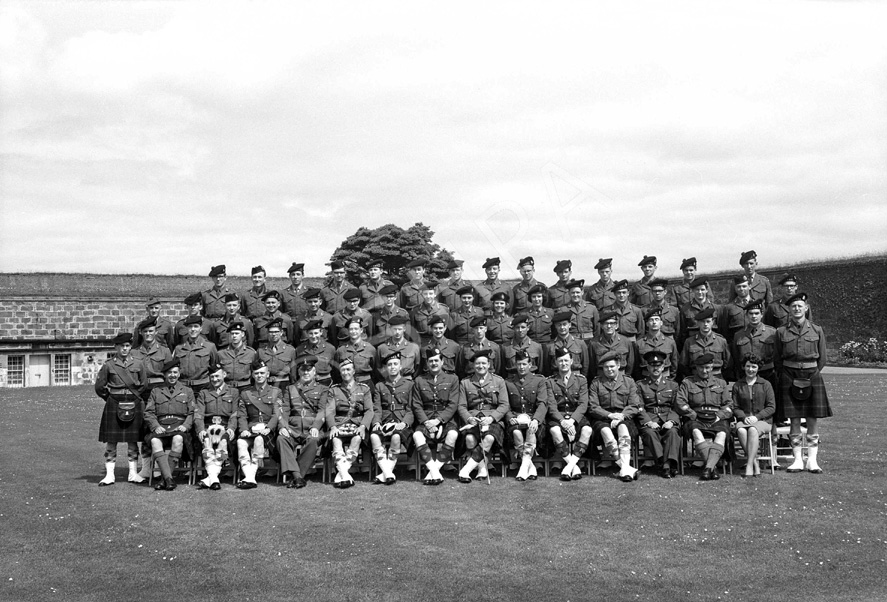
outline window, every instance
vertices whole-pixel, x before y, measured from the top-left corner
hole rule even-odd
[[[70,362],[71,357],[70,354],[56,354],[53,358],[53,374],[52,385],[70,385]]]
[[[24,355],[11,355],[7,357],[7,387],[24,387]]]

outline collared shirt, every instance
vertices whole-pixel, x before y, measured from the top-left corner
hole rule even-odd
[[[438,296],[439,301],[443,303],[452,311],[457,311],[462,304],[460,298],[456,293],[456,291],[466,286],[473,286],[469,280],[461,279],[451,279],[445,285],[441,287]]]
[[[646,363],[643,358],[645,354],[653,351],[657,351],[666,354],[665,364],[666,372],[673,376],[677,374],[679,363],[679,357],[676,342],[670,337],[664,336],[661,332],[654,334],[648,332],[644,337],[637,340],[637,368],[632,372],[640,377],[646,365]]]
[[[482,380],[475,374],[461,381],[458,411],[464,425],[468,423],[470,417],[492,417],[494,422],[500,422],[509,409],[507,390],[504,379],[497,375],[489,373]]]
[[[254,385],[241,391],[238,405],[239,431],[247,431],[257,424],[263,424],[274,433],[278,424],[280,399],[282,395],[281,390],[267,383],[264,387]]]
[[[633,283],[630,288],[629,293],[629,302],[637,306],[642,307],[650,304],[653,300],[651,288],[649,282],[654,279],[645,277],[640,280]]]
[[[161,345],[154,341],[148,348],[144,344],[140,347],[132,349],[131,357],[144,363],[148,379],[156,381],[156,379],[163,379],[162,366],[173,357],[169,348]]]
[[[721,311],[720,320],[721,325],[720,331],[726,333],[733,333],[746,327],[746,313],[745,309],[751,299],[734,299],[724,306]]]
[[[348,337],[348,322],[355,317],[361,318],[363,327],[364,337],[369,337],[373,327],[373,318],[369,311],[362,308],[358,308],[352,313],[347,309],[339,310],[332,318],[329,329],[330,332],[329,337],[329,341],[340,341],[340,336]]]
[[[460,345],[452,340],[444,337],[439,340],[432,339],[425,345],[421,348],[420,353],[421,362],[420,366],[423,371],[427,371],[427,359],[429,350],[433,348],[437,348],[441,350],[442,366],[443,371],[449,373],[455,373],[457,369],[457,363],[460,350]]]
[[[648,309],[657,308],[661,310],[661,317],[662,321],[661,332],[665,335],[671,337],[676,341],[680,341],[680,310],[676,307],[664,301],[660,304],[653,302],[643,308],[645,314]]]
[[[528,297],[528,293],[529,289],[540,284],[545,289],[543,292],[543,304],[547,304],[549,299],[547,287],[545,285],[534,278],[527,282],[523,280],[512,288],[512,294],[510,295],[511,303],[511,314],[514,315],[527,312],[532,305]]]
[[[294,324],[291,317],[287,314],[283,314],[278,310],[271,314],[267,313],[257,317],[253,320],[256,333],[255,342],[257,347],[267,343],[269,340],[267,329],[267,325],[272,321],[279,318],[282,322],[282,337],[284,342],[291,343],[295,342],[296,336]]]
[[[702,379],[694,375],[683,380],[679,388],[675,401],[675,409],[681,416],[688,415],[691,411],[696,412],[698,418],[706,422],[711,422],[717,419],[729,419],[732,415],[732,399],[726,382],[720,378],[714,377]]]
[[[153,432],[157,427],[163,427],[168,431],[183,425],[187,431],[192,427],[195,404],[194,394],[191,389],[179,382],[172,386],[157,387],[152,390],[145,406],[144,419],[149,431]]]
[[[823,328],[806,319],[801,326],[791,321],[788,326],[780,327],[777,331],[775,355],[776,363],[779,368],[785,361],[802,362],[817,362],[818,370],[820,370],[825,366],[827,358],[826,339]]]
[[[268,290],[264,284],[257,290],[252,288],[241,295],[241,313],[245,316],[251,319],[261,315],[265,313],[266,309],[262,298]]]
[[[397,342],[392,339],[390,339],[380,345],[377,349],[377,364],[379,367],[380,376],[385,377],[382,359],[398,350],[401,355],[401,374],[404,376],[411,376],[419,370],[420,358],[420,351],[418,345],[404,338]]]
[[[753,415],[759,420],[770,422],[775,412],[775,395],[771,384],[765,379],[758,376],[754,384],[749,385],[744,377],[732,384],[732,409],[737,421],[742,421],[747,417]]]
[[[614,352],[618,355],[620,370],[627,374],[632,374],[636,363],[635,346],[628,340],[617,333],[610,339],[606,334],[602,334],[597,338],[592,340],[589,345],[590,355],[589,373],[598,376],[603,376],[603,373],[598,364],[599,359],[608,353]]]
[[[241,383],[248,383],[251,379],[251,365],[257,356],[257,352],[253,349],[245,345],[238,349],[230,346],[219,352],[219,361],[226,372],[226,382]]]
[[[724,337],[717,333],[713,332],[706,336],[697,331],[695,335],[689,338],[683,346],[680,364],[684,374],[692,373],[693,361],[708,352],[713,355],[713,363],[715,372],[727,370],[731,367],[732,358],[729,347]]]
[[[658,381],[649,376],[635,382],[643,406],[638,417],[638,422],[643,425],[649,422],[655,422],[660,425],[668,421],[678,424],[681,417],[674,411],[674,404],[679,386],[677,382],[663,375]]]
[[[785,303],[786,299],[780,299],[768,305],[765,312],[764,319],[764,323],[771,326],[775,329],[781,326],[787,326],[791,320],[791,315],[788,305]],[[808,320],[812,319],[812,313],[808,303],[808,308],[804,317]]]
[[[203,315],[208,318],[214,320],[220,318],[225,315],[226,311],[225,303],[224,299],[226,295],[230,294],[231,290],[225,285],[220,288],[213,287],[201,293],[203,309]]]
[[[246,345],[252,347],[255,343],[255,330],[252,320],[242,315],[238,314],[232,317],[225,316],[215,321],[215,339],[217,342],[217,349],[223,349],[229,347],[230,341],[228,330],[229,325],[236,321],[240,321],[244,323],[245,341]]]
[[[550,391],[551,395],[548,406],[548,416],[550,421],[559,422],[565,419],[571,419],[577,422],[587,414],[589,399],[588,382],[585,377],[574,372],[568,375],[566,379],[557,372],[549,378]]]
[[[618,332],[625,337],[639,337],[643,336],[645,329],[645,322],[641,308],[627,302],[623,305],[615,303],[606,307],[602,312],[607,311],[612,311],[616,313],[619,321]]]
[[[141,397],[147,385],[147,372],[143,362],[134,358],[130,355],[123,361],[116,355],[104,363],[100,369],[95,382],[94,388],[97,395],[105,400],[108,395],[108,390],[123,391],[129,391],[129,385],[135,389],[134,393]]]
[[[414,421],[411,399],[414,385],[412,379],[399,376],[395,382],[387,378],[376,385],[373,392],[374,414],[373,422],[381,424],[392,422],[403,422],[408,426],[412,425]]]
[[[408,312],[423,302],[423,297],[422,293],[424,284],[424,280],[417,282],[410,281],[401,286],[398,304]]]
[[[538,309],[532,309],[526,314],[529,316],[528,325],[529,327],[528,336],[535,341],[541,344],[549,343],[552,339],[552,331],[554,310],[543,307]]]
[[[464,307],[463,305],[459,310],[450,313],[450,319],[448,331],[449,336],[454,339],[461,345],[467,344],[471,340],[473,332],[469,322],[475,317],[484,315],[483,311],[479,308],[475,306]]]
[[[304,300],[302,296],[307,290],[307,286],[303,283],[296,287],[292,284],[280,291],[282,299],[282,310],[291,317],[294,323],[297,323],[301,316],[309,311],[307,301]]]
[[[527,414],[541,424],[547,416],[550,393],[550,385],[547,379],[540,375],[531,373],[522,377],[516,374],[506,378],[506,388],[508,392],[509,404],[509,409],[505,416],[506,424],[521,414]]]
[[[202,389],[198,394],[195,401],[194,420],[194,428],[197,433],[207,430],[207,424],[219,424],[235,432],[237,428],[238,419],[239,389],[224,384],[219,389],[209,388]]]
[[[565,283],[560,280],[547,289],[548,299],[546,306],[556,311],[560,308],[568,305],[571,301],[569,290],[565,287]]]
[[[371,338],[373,343],[379,343],[391,338],[394,334],[389,325],[390,320],[395,317],[404,317],[409,320],[410,317],[408,312],[402,308],[395,305],[389,310],[384,308],[377,313],[374,317],[374,322],[372,328],[372,333]]]
[[[599,281],[585,288],[585,300],[594,304],[596,308],[600,311],[605,307],[616,303],[616,298],[612,291],[613,281],[604,284]]]
[[[441,316],[445,321],[449,321],[449,310],[447,306],[436,302],[432,307],[423,302],[417,306],[413,308],[410,314],[411,323],[417,333],[423,341],[430,339],[432,335],[430,327],[428,323],[431,318],[435,316]]]
[[[568,310],[572,313],[571,320],[570,334],[577,338],[586,341],[591,339],[599,333],[598,329],[599,313],[596,307],[592,304],[585,301],[581,301],[577,304],[571,303],[563,309]]]
[[[327,426],[330,428],[347,424],[361,425],[370,428],[374,415],[371,389],[365,384],[354,381],[351,388],[344,383],[334,385],[329,389],[327,405],[325,415]]]
[[[216,347],[201,336],[194,341],[186,340],[174,349],[173,356],[179,359],[182,383],[190,386],[209,383],[209,366],[220,361]]]
[[[321,380],[330,378],[334,356],[336,350],[331,344],[324,340],[320,340],[317,345],[312,345],[308,340],[296,347],[296,358],[300,358],[306,356],[315,356],[318,360],[315,367],[317,378]],[[292,381],[294,382],[298,379],[298,375],[294,365],[291,374]]]
[[[734,335],[733,344],[733,357],[737,367],[737,374],[741,376],[742,372],[741,360],[746,354],[753,353],[762,359],[763,364],[759,367],[760,371],[774,368],[775,343],[776,339],[776,329],[760,323],[757,327],[748,326]]]
[[[417,422],[422,423],[435,418],[439,419],[443,424],[454,418],[458,408],[460,389],[460,381],[456,375],[442,372],[436,375],[426,372],[416,378],[411,394],[412,407]]]
[[[716,331],[718,328],[718,322],[717,318],[721,312],[720,307],[707,300],[700,306],[695,299],[681,307],[681,324],[680,328],[683,337],[691,337],[699,328],[696,317],[699,313],[706,309],[711,308],[715,311],[715,319],[713,327]]]
[[[641,411],[642,406],[635,382],[631,377],[619,373],[613,381],[606,377],[596,377],[589,386],[589,415],[600,420],[607,420],[610,413],[621,413],[630,419]]]
[[[155,324],[156,342],[167,347],[171,350],[175,348],[175,327],[171,321],[164,317],[158,317]],[[138,328],[138,324],[133,331],[132,348],[140,347],[142,342],[141,334]]]
[[[294,347],[281,341],[275,347],[267,343],[257,351],[259,358],[263,360],[267,365],[272,379],[278,379],[289,378],[296,356],[296,351]]]
[[[500,345],[485,338],[479,342],[472,340],[466,344],[461,346],[459,355],[457,361],[457,373],[465,377],[468,377],[474,374],[474,370],[473,359],[478,350],[485,349],[491,350],[490,357],[490,372],[497,373],[501,370],[501,363],[502,355]]]
[[[328,339],[330,326],[332,324],[333,316],[329,313],[319,308],[315,313],[309,313],[303,314],[299,320],[298,329],[301,343],[307,341],[307,333],[305,327],[310,321],[319,320],[321,321],[321,335],[324,339]]]
[[[557,337],[545,347],[549,364],[547,368],[547,374],[552,375],[557,374],[558,370],[555,352],[560,348],[566,348],[571,353],[572,361],[571,369],[574,373],[583,374],[588,371],[589,363],[589,354],[588,347],[584,342],[577,339],[571,335],[567,335],[564,339]]]
[[[516,361],[515,356],[518,351],[526,352],[529,356],[531,367],[531,372],[538,372],[543,368],[544,358],[542,345],[527,337],[523,341],[518,341],[515,337],[508,344],[501,346],[505,374],[509,376],[516,374]]]
[[[475,288],[477,294],[475,300],[475,304],[482,308],[487,313],[492,312],[492,304],[491,297],[498,292],[504,292],[510,299],[511,293],[510,287],[497,278],[495,281],[487,279],[479,283]]]
[[[765,307],[773,302],[773,295],[770,281],[767,277],[756,272],[749,282],[749,297],[753,300],[763,299]],[[731,301],[735,294],[734,292],[731,296]]]
[[[379,292],[381,288],[393,284],[393,282],[387,279],[381,278],[378,281],[374,282],[369,279],[365,279],[363,283],[358,287],[361,293],[361,308],[372,314],[379,312],[385,305],[385,298]]]
[[[176,322],[173,332],[174,345],[179,345],[187,339],[190,331],[190,327],[184,324],[186,317]],[[202,316],[201,329],[201,335],[207,340],[215,344],[216,330],[214,321]]]
[[[376,367],[377,355],[377,351],[375,347],[367,342],[362,340],[355,343],[350,340],[337,348],[334,357],[335,365],[340,365],[344,360],[349,359],[353,362],[355,370],[355,379],[362,382],[372,379]]]
[[[493,314],[487,317],[487,328],[486,337],[501,346],[512,339],[514,335],[514,331],[512,325],[512,316],[505,314]]]
[[[301,380],[288,386],[281,400],[279,428],[286,428],[297,436],[307,436],[310,429],[315,428],[321,430],[325,422],[328,399],[328,387],[313,381],[304,384]]]
[[[347,303],[344,298],[344,294],[350,290],[357,288],[345,279],[339,287],[333,281],[321,288],[321,296],[323,300],[322,308],[328,313],[333,314],[347,307]]]

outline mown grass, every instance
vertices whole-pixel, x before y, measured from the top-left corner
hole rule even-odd
[[[885,493],[883,436],[887,394],[887,378],[879,375],[828,375],[827,379],[836,417],[823,422],[822,475],[766,475],[755,480],[727,476],[716,483],[703,483],[688,475],[669,481],[646,475],[630,486],[606,475],[566,484],[552,478],[522,484],[494,477],[492,485],[448,482],[438,488],[426,488],[406,478],[395,487],[372,487],[363,482],[344,492],[316,482],[297,492],[264,481],[256,491],[238,491],[228,484],[218,493],[182,486],[169,493],[123,483],[124,448],[119,448],[118,485],[100,489],[101,445],[95,441],[101,402],[86,388],[0,390],[0,525],[2,529],[0,600],[113,600],[131,598],[162,600],[622,600],[727,600],[802,599],[806,601],[882,600],[887,582],[887,497]]]

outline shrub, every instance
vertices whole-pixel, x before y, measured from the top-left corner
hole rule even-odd
[[[871,362],[878,363],[887,362],[887,340],[883,341],[879,341],[875,338],[869,338],[866,342],[850,341],[841,346],[840,351],[841,356],[852,363],[863,362]]]

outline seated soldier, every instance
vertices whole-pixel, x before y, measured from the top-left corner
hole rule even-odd
[[[203,446],[202,452],[207,476],[198,483],[199,488],[217,490],[221,488],[219,477],[223,466],[228,459],[230,451],[229,446],[233,443],[238,423],[239,389],[228,385],[225,381],[227,374],[221,363],[210,366],[210,387],[200,391],[197,396],[194,415],[194,428]]]
[[[530,354],[519,349],[514,355],[515,373],[505,381],[509,399],[509,409],[505,417],[506,430],[512,443],[512,461],[521,463],[516,477],[517,481],[536,480],[537,472],[532,460],[538,440],[544,435],[544,429],[539,433],[540,425],[543,425],[548,411],[548,401],[550,388],[546,378],[534,373]]]
[[[385,379],[376,385],[373,394],[373,421],[370,436],[371,446],[381,472],[373,483],[391,485],[397,481],[394,472],[398,455],[406,448],[410,447],[412,442],[412,428],[414,420],[411,401],[413,381],[401,375],[401,353],[396,351],[382,359],[386,375]],[[386,441],[389,447],[386,451]]]
[[[471,376],[461,381],[458,411],[463,424],[461,428],[465,438],[465,447],[471,453],[459,474],[459,481],[463,483],[471,483],[471,473],[477,468],[477,479],[489,479],[487,459],[495,444],[501,448],[504,437],[504,431],[501,421],[508,409],[508,395],[504,380],[497,375],[492,373],[490,357],[491,353],[490,349],[477,349],[472,356],[473,371]]]
[[[619,478],[624,482],[630,482],[638,478],[637,469],[631,466],[632,445],[638,436],[634,418],[640,411],[641,405],[634,380],[622,373],[620,369],[618,355],[610,352],[599,359],[599,367],[602,375],[595,378],[589,386],[589,415],[591,419],[592,429],[602,440],[604,447],[614,458],[618,458],[617,463],[620,467]]]
[[[236,486],[241,489],[252,489],[257,487],[256,476],[258,471],[263,465],[266,452],[270,455],[273,448],[279,416],[278,409],[282,395],[281,390],[270,385],[268,381],[270,372],[266,364],[257,357],[251,365],[253,385],[241,390],[238,409],[240,435],[237,441],[238,457],[244,478]]]
[[[763,360],[755,354],[747,354],[742,357],[740,366],[745,375],[732,385],[732,408],[736,421],[734,428],[746,455],[747,461],[744,476],[759,476],[761,471],[758,462],[759,435],[770,433],[772,426],[771,422],[775,409],[775,395],[772,385],[765,379],[757,376]]]
[[[361,444],[365,439],[373,418],[372,391],[366,384],[356,382],[354,378],[354,364],[347,359],[338,367],[342,382],[331,387],[329,391],[325,417],[332,444],[332,455],[337,471],[334,481],[334,487],[344,489],[354,485],[353,479],[350,475],[351,468],[358,455]]]
[[[194,395],[191,389],[179,382],[180,371],[178,358],[173,358],[162,367],[165,380],[165,386],[153,388],[145,408],[145,421],[148,432],[145,438],[145,444],[151,448],[153,461],[159,466],[162,477],[154,486],[155,490],[173,490],[177,487],[171,471],[175,470],[185,448],[191,451],[191,430],[195,405]]]
[[[646,377],[636,382],[643,407],[641,411],[636,417],[645,449],[655,455],[655,461],[661,468],[661,476],[668,479],[677,475],[681,441],[680,418],[674,410],[674,403],[679,385],[668,376],[666,369],[666,353],[653,350],[644,355]]]
[[[425,351],[425,372],[416,378],[412,391],[412,406],[416,427],[413,437],[419,457],[429,470],[423,483],[427,485],[438,485],[444,481],[440,471],[445,464],[452,461],[458,435],[458,429],[453,419],[458,408],[460,382],[457,376],[444,370],[445,353],[439,348],[430,348]],[[429,443],[438,444],[438,458],[434,459]]]
[[[573,314],[566,308],[553,315],[552,322],[556,331],[556,337],[545,346],[545,355],[548,364],[543,371],[547,375],[556,375],[559,369],[556,354],[559,350],[566,349],[570,354],[572,359],[571,372],[583,375],[588,369],[589,364],[588,347],[584,342],[577,339],[570,334]]]
[[[321,438],[328,399],[328,388],[316,382],[316,373],[315,366],[318,360],[311,355],[297,361],[294,367],[299,379],[286,389],[281,404],[277,442],[281,460],[281,470],[289,477],[288,488],[304,488],[307,484],[306,477],[313,468]]]
[[[554,351],[553,356],[558,372],[549,378],[551,397],[548,407],[548,427],[554,444],[565,462],[559,479],[566,481],[581,479],[581,473],[578,467],[578,462],[589,446],[592,434],[592,429],[586,416],[588,405],[588,385],[586,377],[573,370],[573,358],[568,348],[559,348]]]
[[[716,467],[724,452],[729,429],[729,422],[732,416],[730,393],[726,382],[714,375],[714,356],[708,352],[694,358],[694,374],[682,382],[678,390],[675,403],[676,412],[684,417],[683,434],[692,438],[696,453],[705,463],[701,480],[716,480],[720,478]]]

